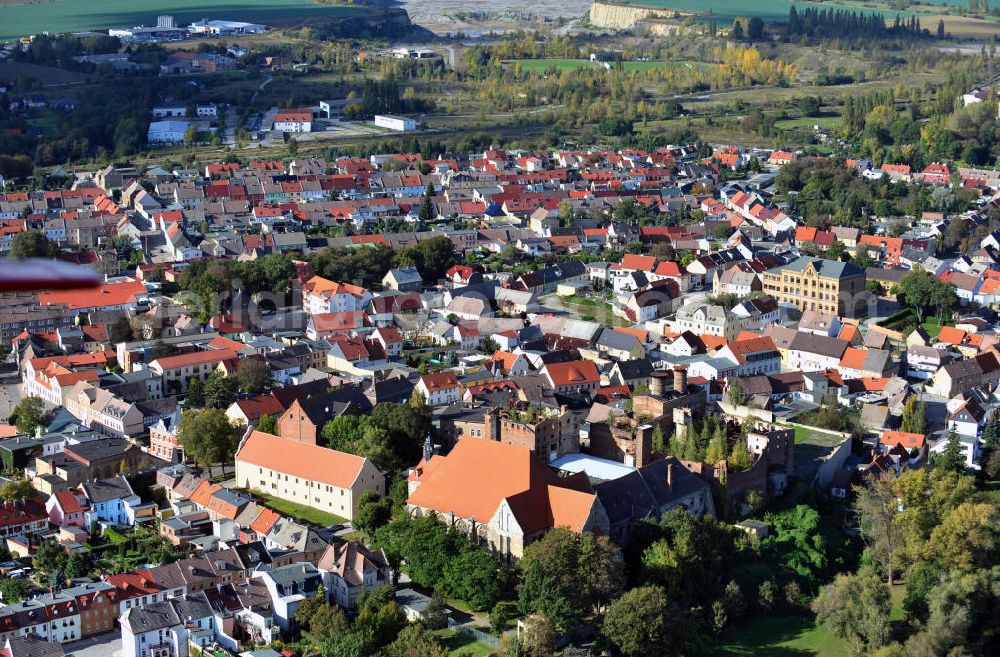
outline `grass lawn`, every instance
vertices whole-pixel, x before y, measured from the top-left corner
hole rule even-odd
[[[793,427],[795,438],[795,443],[798,444],[808,439],[812,432],[808,429],[800,426]]]
[[[939,323],[938,317],[928,317],[923,323],[923,327],[930,337],[934,338],[939,334],[943,326],[949,325],[947,323],[943,324]]]
[[[838,126],[841,120],[839,116],[824,116],[820,117],[802,117],[777,121],[774,126],[781,129],[812,128],[815,124],[822,128],[832,128]]]
[[[902,621],[905,617],[905,612],[902,605],[905,594],[905,585],[900,583],[890,587],[890,592],[891,606],[889,618],[890,622],[897,622]]]
[[[475,640],[471,637],[451,629],[444,629],[433,632],[441,639],[450,656],[457,657],[460,655],[468,655],[472,657],[487,657],[494,653],[494,648],[485,644]]]
[[[589,60],[581,59],[526,59],[524,60],[510,60],[505,63],[512,66],[518,63],[523,71],[541,73],[554,69],[561,71],[568,70],[577,70],[590,67],[594,65]]]
[[[348,522],[346,518],[310,507],[267,495],[253,489],[250,494],[259,499],[264,505],[282,514],[317,526],[324,527],[336,524],[343,524]]]
[[[587,321],[595,321],[614,326],[633,326],[627,320],[613,313],[611,305],[605,302],[586,297],[574,297],[560,297],[561,304],[566,308],[574,309],[580,312],[580,319]]]
[[[850,653],[845,643],[820,626],[816,626],[811,619],[792,616],[766,616],[756,618],[738,627],[724,637],[717,645],[715,654],[733,657],[773,657],[777,655],[784,655],[800,657],[848,657]]]
[[[1000,503],[1000,480],[990,480],[983,483],[982,490],[975,495],[977,501],[981,503],[989,503],[996,504]]]

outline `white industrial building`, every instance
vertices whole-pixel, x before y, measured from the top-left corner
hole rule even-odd
[[[157,144],[179,143],[183,142],[185,133],[191,122],[184,120],[164,120],[151,122],[148,129],[147,139],[148,143]]]
[[[219,36],[263,33],[267,29],[265,25],[234,21],[204,19],[190,24],[187,30],[194,35],[206,35]]]
[[[403,132],[416,130],[416,120],[407,118],[389,115],[375,115],[374,120],[374,124],[380,127]]]

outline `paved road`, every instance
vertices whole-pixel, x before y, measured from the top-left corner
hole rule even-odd
[[[117,630],[85,640],[63,645],[66,657],[122,657],[122,646],[121,635]]]

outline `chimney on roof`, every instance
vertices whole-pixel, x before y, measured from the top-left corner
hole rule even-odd
[[[667,463],[666,483],[668,488],[672,490],[672,484],[674,463]]]
[[[650,395],[657,397],[664,397],[664,381],[667,375],[658,372],[653,374],[650,383]]]
[[[687,391],[687,366],[679,365],[673,368],[674,391],[680,394],[685,394]]]

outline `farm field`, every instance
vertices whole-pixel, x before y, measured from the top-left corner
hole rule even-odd
[[[943,21],[947,32],[955,39],[974,39],[989,38],[1000,35],[1000,23],[993,21],[969,17],[959,16],[941,15],[939,16],[930,16],[926,19],[922,20],[922,24],[935,25],[938,19]]]
[[[96,2],[89,0],[50,0],[26,4],[5,4],[2,11],[4,19],[0,25],[0,39],[8,40],[45,31],[54,33],[146,25],[155,25],[157,16],[163,14],[173,15],[180,26],[203,18],[248,21],[274,25],[304,20],[313,20],[327,16],[357,11],[352,7],[321,5],[312,0],[103,0]]]
[[[84,83],[87,79],[84,74],[52,67],[20,62],[2,62],[0,66],[0,80],[15,80],[21,77],[38,79],[44,87]]]

